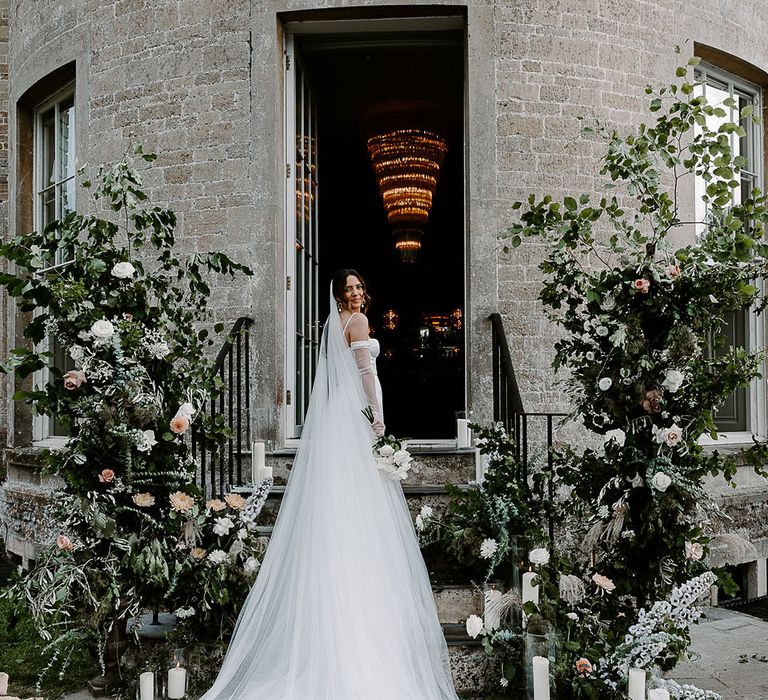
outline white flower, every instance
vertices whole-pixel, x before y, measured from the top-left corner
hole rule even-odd
[[[616,441],[619,446],[624,446],[626,438],[626,434],[623,430],[619,429],[615,429],[605,434],[604,439],[604,443],[608,443],[612,439]]]
[[[665,374],[665,377],[662,383],[663,387],[673,393],[677,391],[684,380],[685,376],[683,373],[678,370],[672,369],[668,369]]]
[[[115,277],[121,279],[126,279],[132,277],[136,271],[133,265],[129,262],[119,262],[112,267],[111,274]]]
[[[652,484],[654,488],[661,492],[665,492],[667,488],[671,485],[672,481],[671,477],[667,474],[663,472],[657,472],[652,479]]]
[[[612,593],[616,586],[614,582],[609,578],[605,576],[598,573],[595,573],[592,577],[593,582],[600,588],[608,593]]]
[[[484,630],[484,623],[482,618],[473,614],[466,620],[466,630],[468,635],[474,639]]]
[[[611,295],[607,295],[604,299],[602,303],[602,308],[607,311],[614,309],[616,305],[616,299]]]
[[[245,528],[240,528],[236,534],[237,539],[242,541],[243,540],[247,538],[248,534],[248,530]]]
[[[81,346],[77,345],[73,345],[69,351],[70,356],[76,365],[81,365],[84,357],[85,349]]]
[[[224,536],[228,535],[230,531],[234,526],[234,522],[228,517],[221,517],[215,519],[215,524],[213,530],[215,534],[220,536]]]
[[[595,357],[595,353],[592,351],[588,351],[585,355],[586,359],[590,361],[594,361]]]
[[[400,467],[406,466],[411,462],[412,458],[408,451],[402,449],[395,452],[392,456],[394,463]]]
[[[617,347],[623,347],[626,342],[626,330],[622,325],[611,335],[610,340],[613,345]]]
[[[506,677],[502,677],[501,679],[500,677],[499,683],[502,688],[507,688],[509,683],[508,679]]]
[[[171,351],[167,341],[163,341],[158,343],[154,344],[149,347],[149,351],[152,357],[156,359],[162,359],[168,355]]]
[[[608,335],[609,334],[609,330],[606,326],[602,325],[601,325],[596,328],[596,332],[598,336],[604,337]]]
[[[612,379],[609,377],[604,377],[599,380],[598,385],[601,391],[607,391],[612,385]]]
[[[416,516],[415,521],[415,525],[417,530],[422,532],[425,528],[425,524],[423,519],[421,515],[420,514]]]
[[[157,444],[157,440],[155,438],[155,434],[153,430],[145,430],[141,432],[141,436],[137,445],[137,450],[141,452],[149,452]]]
[[[719,301],[714,295],[710,294],[709,297],[710,302],[713,304],[719,304]]]
[[[227,554],[222,550],[217,549],[211,551],[208,555],[208,560],[214,564],[219,565],[225,562],[227,558]]]
[[[657,443],[661,444],[663,443],[671,447],[676,446],[682,439],[682,430],[675,422],[673,425],[668,428],[659,429],[655,424],[652,428],[653,435]]]
[[[244,563],[243,568],[246,574],[252,575],[258,570],[260,566],[260,562],[254,557],[249,557]]]
[[[635,475],[630,481],[632,488],[638,488],[642,486],[643,486],[643,479],[638,472]]]
[[[424,505],[421,510],[420,513],[423,518],[427,518],[432,517],[433,513],[433,509],[429,506],[428,505]]]
[[[529,552],[528,558],[531,564],[540,565],[544,565],[548,563],[550,559],[550,554],[546,548],[535,548]]]
[[[489,559],[493,557],[496,552],[498,548],[498,544],[495,539],[487,538],[482,543],[480,549],[480,555],[482,558]]]
[[[187,420],[191,420],[195,413],[194,405],[188,402],[184,402],[179,408],[176,413],[176,417],[183,417],[187,419]]]
[[[100,340],[107,340],[113,336],[115,331],[112,323],[107,320],[97,320],[91,327],[90,332],[95,339]]]
[[[176,610],[174,614],[177,618],[182,619],[188,618],[193,616],[196,614],[195,607],[190,606],[186,608],[180,608]]]
[[[704,550],[702,545],[697,542],[694,543],[686,540],[685,545],[685,553],[686,559],[693,561],[697,561],[701,560],[704,554]]]
[[[387,458],[393,456],[395,452],[394,448],[390,445],[384,445],[379,448],[378,452],[381,457]]]
[[[573,612],[570,612],[565,615],[572,621],[577,621],[579,618],[577,613]]]

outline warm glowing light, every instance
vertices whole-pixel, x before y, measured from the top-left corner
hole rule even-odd
[[[399,320],[399,316],[397,312],[392,309],[388,309],[382,314],[383,326],[385,330],[396,330]]]
[[[395,246],[396,250],[400,253],[401,261],[405,263],[415,263],[418,251],[421,249],[421,231],[417,229],[399,229],[394,232],[396,240]]]

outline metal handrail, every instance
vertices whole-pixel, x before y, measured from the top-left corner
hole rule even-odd
[[[229,487],[243,483],[243,461],[244,447],[250,450],[251,434],[250,347],[250,330],[254,319],[240,316],[233,326],[216,357],[213,373],[220,378],[225,388],[217,397],[210,397],[201,409],[215,421],[221,416],[223,421],[232,431],[232,435],[223,446],[210,449],[203,448],[193,431],[192,440],[192,457],[198,464],[199,485],[205,494],[211,496],[222,495]]]

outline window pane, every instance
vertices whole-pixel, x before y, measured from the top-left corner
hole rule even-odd
[[[65,181],[60,191],[61,203],[60,215],[64,216],[68,212],[74,210],[75,204],[75,160],[74,107],[73,98],[69,99],[61,103],[59,110],[59,145],[57,158],[58,164],[58,171],[57,176],[60,182]]]

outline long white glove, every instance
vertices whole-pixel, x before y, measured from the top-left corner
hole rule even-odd
[[[375,374],[372,367],[369,341],[353,341],[350,345],[359,371],[365,396],[372,411],[374,419],[372,425],[374,433],[378,438],[385,434],[385,427],[382,412],[379,403],[376,390]]]

